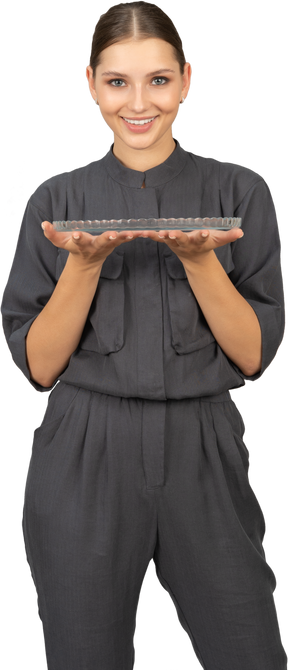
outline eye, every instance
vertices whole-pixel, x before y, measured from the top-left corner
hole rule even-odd
[[[110,79],[109,84],[114,85],[115,81],[116,83],[115,87],[119,87],[118,85],[119,81],[121,86],[121,83],[124,83],[123,80],[119,79],[113,79],[115,80],[111,80]]]
[[[166,77],[153,77],[155,78],[151,80],[154,81],[158,79],[159,81],[159,79],[165,82],[163,83],[165,84],[170,80]],[[115,81],[124,81],[124,79],[110,79],[110,81],[108,81],[108,84],[112,84]],[[114,86],[114,88],[124,88],[121,86]],[[162,85],[163,87],[163,84]]]
[[[167,81],[168,81],[170,80],[166,78],[168,77],[153,77],[155,78],[151,80],[154,81],[156,80],[154,79],[162,79],[162,82],[163,80],[165,85]]]

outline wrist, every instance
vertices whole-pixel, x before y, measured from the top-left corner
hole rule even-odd
[[[66,267],[74,273],[72,274],[76,274],[93,277],[98,277],[101,271],[104,260],[86,259],[79,255],[81,254],[75,254],[70,252],[66,263]]]
[[[215,262],[216,264],[219,262],[213,249],[208,251],[199,253],[184,259],[181,259],[185,269],[185,271],[190,272],[191,274],[204,272],[206,273],[211,269],[212,272],[215,267]]]

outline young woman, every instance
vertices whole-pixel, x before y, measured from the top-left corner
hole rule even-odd
[[[248,480],[248,453],[243,441],[244,423],[228,392],[243,385],[245,379],[257,379],[273,359],[283,335],[283,300],[277,223],[269,188],[258,174],[240,166],[202,158],[184,150],[172,134],[172,124],[189,91],[191,67],[185,59],[179,35],[169,17],[153,4],[137,2],[117,5],[100,17],[94,35],[87,75],[90,91],[115,139],[105,157],[85,167],[50,178],[37,189],[27,204],[15,257],[2,305],[5,333],[15,361],[38,391],[52,389],[42,425],[36,430],[25,492],[23,527],[27,556],[37,591],[49,670],[132,670],[134,662],[133,639],[138,598],[148,563],[153,557],[160,582],[171,595],[181,623],[190,638],[199,662],[205,670],[284,670],[288,663],[280,638],[273,597],[275,577],[264,556],[264,517]],[[52,220],[193,217],[242,217],[242,228],[229,231],[108,231],[98,236],[82,232],[55,232]]]

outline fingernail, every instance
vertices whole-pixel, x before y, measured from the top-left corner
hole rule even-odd
[[[203,232],[202,231],[201,236],[205,238],[208,237],[208,233],[207,232]]]
[[[159,235],[158,233],[159,238],[164,238],[166,236]]]
[[[169,235],[169,238],[172,239],[176,239],[176,236],[173,236]]]
[[[112,237],[114,236],[109,236],[109,240],[117,239],[116,238],[116,236]]]
[[[128,239],[133,239],[133,236],[127,236]]]
[[[80,235],[78,234],[74,234],[73,237],[75,239],[80,239]]]
[[[244,236],[244,232],[242,231],[241,230],[242,235],[240,236],[243,237]]]
[[[41,225],[42,229],[45,230],[45,226],[46,228],[45,223],[46,222],[42,222]]]

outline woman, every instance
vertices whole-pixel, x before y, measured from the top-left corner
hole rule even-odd
[[[267,186],[259,175],[242,167],[196,156],[184,150],[172,135],[172,124],[189,91],[191,68],[185,59],[180,38],[170,19],[153,4],[138,2],[117,5],[101,16],[96,27],[87,74],[90,92],[115,137],[109,152],[100,161],[48,180],[35,191],[28,203],[2,307],[5,333],[15,361],[38,391],[53,389],[43,421],[35,435],[25,494],[23,527],[27,556],[37,591],[49,670],[127,670],[133,667],[135,618],[141,586],[149,561],[153,558],[159,580],[172,597],[180,621],[189,636],[201,666],[207,670],[285,670],[288,661],[281,643],[273,596],[276,580],[263,551],[264,517],[248,481],[248,453],[243,441],[243,422],[228,390],[244,385],[244,378],[257,379],[271,362],[282,339],[284,318],[278,232],[273,203]],[[241,216],[242,228],[227,232],[197,231],[108,231],[96,237],[83,233],[57,233],[51,224],[52,220],[168,217]]]

